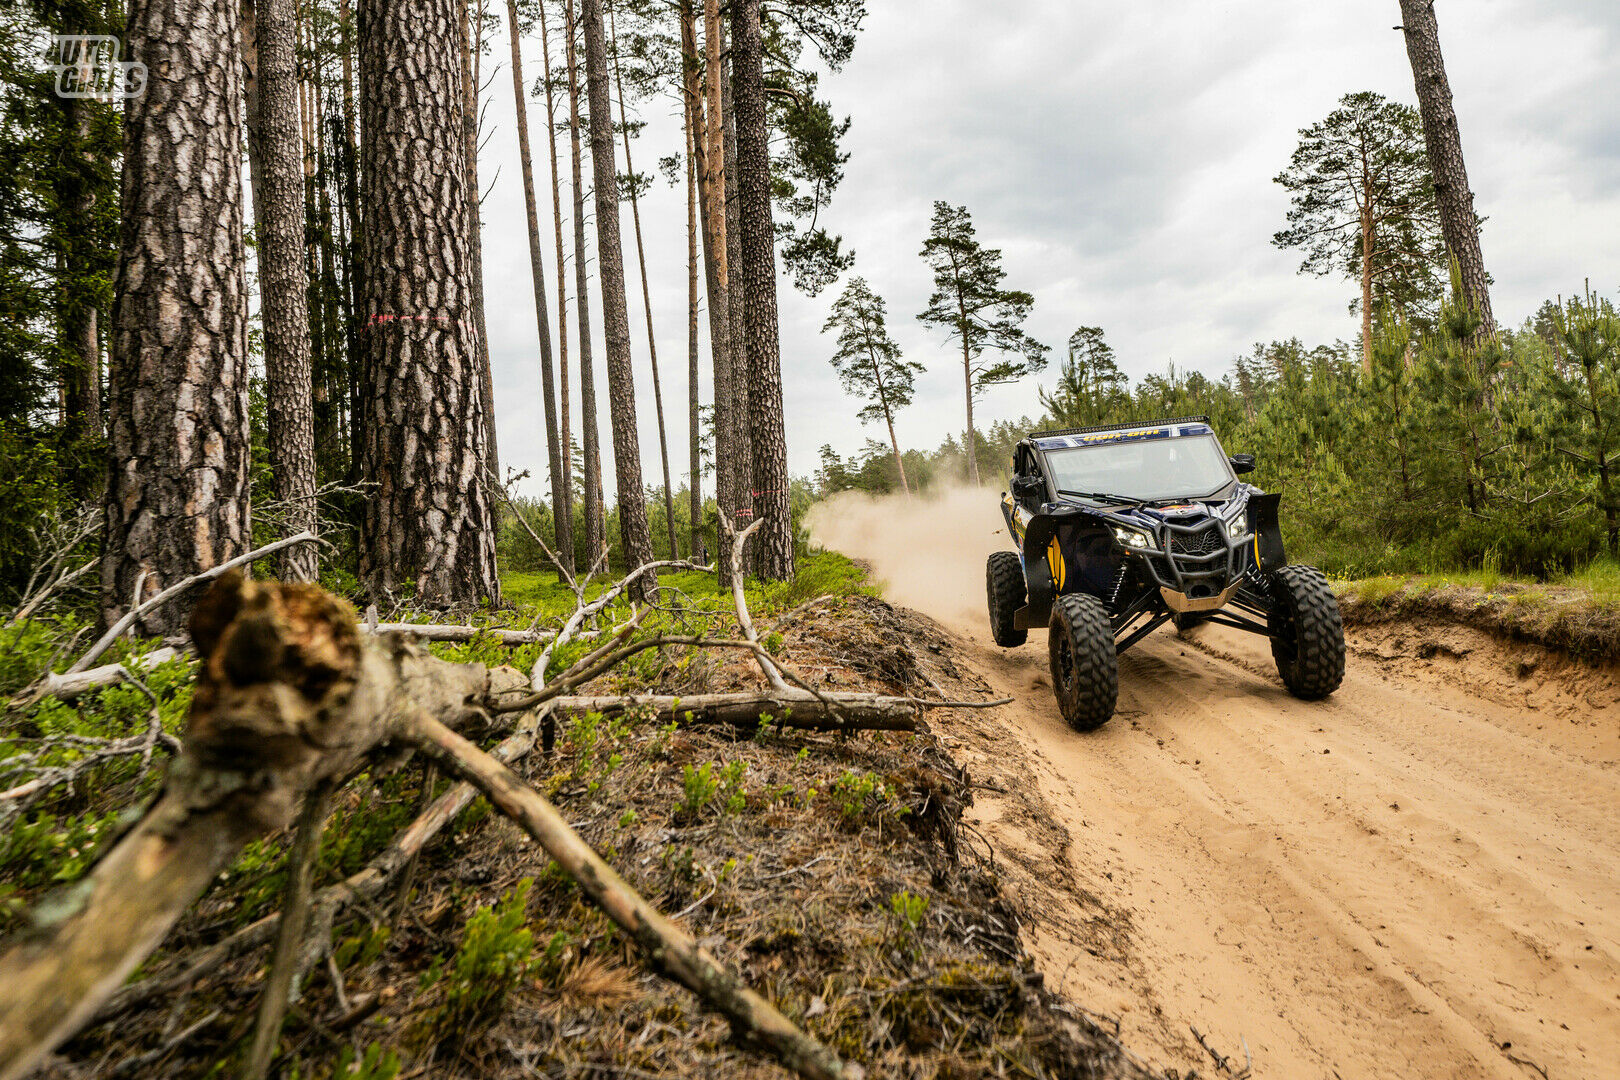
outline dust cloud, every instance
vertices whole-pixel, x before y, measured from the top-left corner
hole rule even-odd
[[[917,496],[894,494],[880,497],[853,491],[842,492],[812,507],[805,520],[813,542],[871,564],[890,601],[925,613],[956,630],[976,638],[986,637],[985,562],[992,550],[1013,549],[999,507],[1000,493],[994,489],[961,487]]]

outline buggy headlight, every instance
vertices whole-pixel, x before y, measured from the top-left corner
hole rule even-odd
[[[1240,539],[1246,535],[1248,531],[1245,517],[1241,515],[1229,523],[1227,527],[1227,532],[1229,537],[1234,540]]]
[[[1145,550],[1156,550],[1157,546],[1151,535],[1141,530],[1134,529],[1121,526],[1114,526],[1112,530],[1116,541],[1124,547]]]

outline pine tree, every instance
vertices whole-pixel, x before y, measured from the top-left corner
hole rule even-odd
[[[418,601],[431,606],[500,601],[495,562],[496,520],[486,481],[486,445],[474,325],[468,318],[471,299],[468,211],[462,118],[465,103],[459,41],[467,29],[460,0],[361,0],[359,20],[362,127],[366,134],[361,198],[367,225],[361,241],[366,272],[365,403],[355,427],[361,436],[362,478],[378,486],[367,502],[361,535],[361,579],[373,593],[383,595],[414,579]]]
[[[1479,236],[1479,225],[1463,157],[1459,130],[1440,45],[1433,0],[1400,0],[1404,37],[1412,71],[1447,252],[1457,266],[1467,304],[1478,316],[1475,333],[1481,336],[1494,336],[1495,328]]]
[[[1401,317],[1431,316],[1443,291],[1445,258],[1438,213],[1417,110],[1366,91],[1345,95],[1327,118],[1303,130],[1288,167],[1274,180],[1290,192],[1289,226],[1271,239],[1278,248],[1301,248],[1306,255],[1300,272],[1320,275],[1340,272],[1360,282],[1360,297],[1350,308],[1361,313],[1363,370],[1372,373],[1373,319],[1375,309],[1388,308]]]
[[[537,3],[545,65],[544,87],[554,226],[554,238],[557,273],[558,415],[559,447],[568,448],[575,446],[571,429],[568,351],[568,330],[565,256],[555,96],[556,79],[552,69],[546,1]],[[561,482],[552,494],[556,508],[558,558],[566,574],[573,574],[575,567],[575,551],[573,511],[576,472],[571,451],[561,453]]]
[[[1551,382],[1558,396],[1575,411],[1579,422],[1568,427],[1555,446],[1591,475],[1597,505],[1602,515],[1610,557],[1620,559],[1620,451],[1620,316],[1611,302],[1588,291],[1584,297],[1572,298],[1560,312],[1558,323],[1562,353],[1568,363],[1551,365]]]
[[[924,370],[924,364],[904,360],[899,347],[887,331],[885,304],[862,277],[855,277],[847,284],[821,331],[838,330],[837,349],[830,361],[847,392],[867,402],[856,414],[863,424],[883,420],[888,432],[890,447],[903,492],[911,493],[894,427],[894,413],[912,403],[915,376]]]
[[[601,0],[582,0],[582,24],[589,103],[590,134],[597,231],[598,276],[601,290],[618,513],[625,562],[631,568],[653,561],[642,478],[619,215],[619,196],[614,154],[612,110]],[[642,576],[632,586],[631,595],[647,599],[655,583]]]
[[[317,487],[310,324],[304,254],[306,229],[304,180],[300,173],[301,135],[298,122],[297,7],[295,0],[259,0],[243,5],[248,145],[257,238],[270,460],[277,499],[284,503],[283,515],[292,531],[314,529],[317,517],[315,494]],[[280,560],[280,575],[287,580],[313,581],[319,572],[315,545],[299,545],[287,550]]]
[[[570,110],[569,121],[572,185],[576,310],[578,326],[583,468],[583,516],[586,566],[592,568],[605,556],[607,544],[600,445],[589,311],[585,215],[585,192],[582,171],[582,147],[578,51],[579,38],[574,0],[562,0],[565,16],[567,78]]]
[[[735,107],[740,274],[744,303],[744,348],[747,364],[748,431],[755,514],[765,521],[755,539],[755,568],[764,580],[790,580],[794,573],[794,551],[782,396],[775,258],[770,192],[769,128],[766,115],[760,0],[732,0],[733,92]]]
[[[973,402],[990,385],[1013,381],[1044,368],[1047,347],[1026,336],[1021,326],[1034,305],[1031,293],[1002,289],[1006,274],[1001,265],[1001,250],[980,246],[967,209],[936,200],[929,234],[920,252],[933,271],[935,289],[918,320],[945,331],[959,343],[962,354],[966,407],[966,440],[969,482],[979,484],[978,443],[973,417]],[[997,354],[993,361],[981,360],[987,349]]]
[[[1053,392],[1039,391],[1039,399],[1057,426],[1086,426],[1100,424],[1129,400],[1128,381],[1115,362],[1113,349],[1105,342],[1102,328],[1083,326],[1074,331],[1068,340],[1067,355],[1061,366],[1057,384]]]
[[[614,11],[610,4],[608,9],[610,42],[615,92],[625,155],[626,181],[625,189],[630,202],[648,341],[648,352],[663,478],[663,496],[667,533],[671,559],[679,558],[673,502],[673,489],[651,301],[639,207],[639,190],[645,180],[634,171],[631,155],[631,127],[626,110]]]
[[[121,616],[127,606],[245,551],[250,538],[247,314],[241,177],[243,97],[237,53],[239,6],[234,0],[135,0],[128,12],[128,46],[149,68],[146,91],[126,102],[123,192],[124,228],[116,281],[110,370],[107,529],[101,565],[101,612],[108,623]],[[149,634],[179,633],[186,625],[183,605],[172,604],[143,618],[138,631]]]
[[[556,549],[572,551],[572,523],[559,433],[551,338],[528,124],[527,97],[521,48],[521,28],[516,0],[507,0],[508,20],[516,119],[537,329],[548,460],[548,473]]]

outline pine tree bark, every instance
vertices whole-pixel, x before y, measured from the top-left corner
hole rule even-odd
[[[703,534],[703,517],[699,373],[700,356],[699,339],[699,271],[695,137],[696,131],[693,119],[693,99],[689,92],[683,95],[686,159],[688,265],[688,434],[689,470],[689,560],[699,564],[707,562]],[[686,15],[683,11],[683,33]]]
[[[597,235],[598,277],[601,288],[611,423],[621,541],[627,568],[635,568],[652,560],[640,457],[618,203],[611,100],[601,0],[582,0],[582,24],[585,52]],[[641,600],[649,596],[652,583],[638,576],[630,592]]]
[[[317,530],[317,478],[313,401],[313,375],[305,252],[304,182],[299,166],[302,147],[298,110],[297,0],[251,0],[242,7],[247,113],[248,152],[258,250],[261,319],[266,380],[267,431],[274,488],[290,533]],[[279,560],[279,575],[286,580],[313,581],[318,577],[318,547],[306,543],[285,550]]]
[[[484,19],[484,2],[467,6],[476,28],[463,35],[463,88],[465,100],[462,122],[464,134],[467,178],[468,242],[472,310],[476,341],[479,390],[485,422],[485,457],[490,476],[501,479],[495,416],[494,388],[488,347],[482,260],[481,225],[481,193],[478,169],[479,120],[478,115],[479,75]]]
[[[547,142],[549,153],[557,277],[559,408],[558,438],[561,458],[561,482],[553,497],[554,512],[558,518],[557,555],[566,575],[571,575],[575,568],[573,516],[573,479],[572,456],[573,445],[570,412],[567,302],[563,224],[560,195],[560,174],[556,138],[556,117],[546,5],[543,1],[538,7],[544,57]]]
[[[523,71],[520,28],[516,0],[507,0],[515,111],[526,212],[531,270],[539,344],[543,401],[546,428],[549,478],[557,549],[572,549],[571,513],[566,495],[559,439],[550,327],[527,116],[527,95]]]
[[[126,102],[121,241],[115,284],[109,395],[107,526],[101,563],[101,614],[110,626],[141,595],[146,596],[246,551],[250,537],[247,321],[241,175],[243,91],[238,56],[239,0],[134,0],[127,10],[126,45],[148,68],[147,92]],[[186,625],[187,605],[178,603],[144,616],[136,630],[145,634],[178,634]]]
[[[593,568],[606,548],[602,469],[597,420],[589,310],[584,197],[577,55],[578,37],[573,0],[563,0],[566,15],[567,57],[570,105],[570,129],[573,193],[574,252],[578,320],[583,466],[584,529],[586,536],[586,565]]]
[[[368,399],[355,425],[362,438],[362,479],[377,485],[367,502],[361,530],[361,578],[371,593],[391,591],[414,579],[419,603],[454,606],[501,599],[495,563],[495,519],[486,484],[485,436],[472,301],[469,214],[463,118],[466,102],[459,59],[466,26],[461,0],[361,0],[358,10],[362,125],[365,132],[361,184],[365,286],[364,350]]]
[[[1430,168],[1433,175],[1444,240],[1449,254],[1458,264],[1465,298],[1482,320],[1476,337],[1494,336],[1495,330],[1472,193],[1468,183],[1453,100],[1443,62],[1433,0],[1400,0],[1404,37],[1414,79]]]
[[[728,487],[740,527],[746,527],[754,515],[751,434],[749,419],[749,375],[746,347],[747,284],[742,275],[741,235],[736,132],[731,71],[735,58],[727,56],[725,26],[720,20],[716,0],[707,0],[717,6],[714,15],[714,67],[719,72],[715,138],[723,165],[721,175],[728,273],[728,388],[729,392],[727,438],[734,449],[729,461]],[[729,550],[729,536],[723,550]]]
[[[616,41],[616,25],[611,5],[608,10],[614,84],[626,162],[626,173],[632,180],[629,194],[648,340],[650,370],[664,484],[663,500],[665,509],[667,534],[671,559],[679,559],[676,527],[673,512],[673,489],[654,328],[638,197],[635,187],[635,173],[631,156],[631,143]]]
[[[767,580],[787,580],[793,577],[793,536],[789,500],[777,315],[776,276],[770,199],[769,134],[764,95],[760,0],[733,0],[733,91],[736,131],[741,277],[745,298],[745,353],[747,358],[748,418],[752,458],[753,507],[764,522],[756,541],[755,564],[759,576]]]

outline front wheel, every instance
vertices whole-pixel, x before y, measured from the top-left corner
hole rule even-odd
[[[997,646],[1012,647],[1023,645],[1027,639],[1027,630],[1016,628],[1014,624],[1015,613],[1026,603],[1027,595],[1021,559],[1017,553],[1003,550],[994,552],[988,557],[986,575],[988,608],[992,637]]]
[[[1107,610],[1098,598],[1085,594],[1067,594],[1058,597],[1053,606],[1049,629],[1049,654],[1054,690],[1061,713],[1066,722],[1077,731],[1089,731],[1098,728],[1112,717],[1117,703],[1118,677],[1115,641]]]
[[[1345,645],[1340,608],[1325,576],[1313,566],[1289,565],[1279,568],[1270,575],[1271,610],[1268,621],[1273,655],[1282,681],[1291,694],[1307,701],[1325,698],[1340,686],[1345,672]]]

